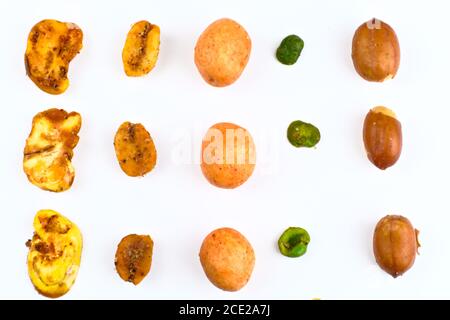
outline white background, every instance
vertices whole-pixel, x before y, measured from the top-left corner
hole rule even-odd
[[[133,1],[16,1],[0,2],[0,101],[1,105],[0,160],[1,221],[0,226],[0,298],[42,298],[35,292],[27,275],[25,242],[33,235],[32,219],[39,209],[49,208],[59,211],[77,224],[85,237],[82,264],[76,283],[64,298],[77,299],[245,299],[450,298],[450,208],[448,183],[450,176],[449,126],[450,50],[447,1],[305,1]],[[43,191],[29,183],[22,169],[22,152],[34,114],[52,106],[82,113],[83,123],[73,162],[76,169],[75,182],[69,191],[57,194]],[[28,34],[34,24],[45,17],[77,23],[84,32],[84,48],[71,64],[69,74],[71,83],[65,94],[52,96],[39,90],[25,74],[23,58]],[[210,185],[202,176],[198,163],[202,136],[211,124],[228,120],[247,128],[254,137],[258,155],[256,170],[248,182],[236,190],[221,190]],[[242,24],[251,36],[253,47],[249,63],[238,82],[226,88],[214,88],[204,82],[194,65],[193,52],[198,35],[212,22],[220,17],[230,17]],[[203,238],[212,230],[224,226],[233,227],[245,235],[255,248],[256,264],[250,283],[239,292],[227,293],[216,288],[205,278],[197,255]],[[365,82],[354,70],[351,59],[351,41],[356,27],[373,16],[386,21],[396,30],[401,46],[401,65],[396,79],[382,84]],[[377,221],[386,214],[403,214],[420,230],[421,250],[414,267],[402,277],[393,279],[377,267],[372,252],[372,232]],[[404,146],[400,162],[383,173],[367,160],[362,141],[362,124],[367,111],[378,104],[394,109],[403,126]],[[114,134],[123,121],[142,122],[151,134],[159,151],[156,169],[143,178],[130,178],[122,172],[116,160],[113,145]],[[121,53],[126,35],[131,25],[143,18],[161,27],[161,48],[157,66],[147,77],[127,78],[122,70]],[[113,264],[116,247],[121,238],[130,233],[150,234],[155,243],[152,268],[146,279],[136,287],[119,279]],[[275,241],[288,226],[301,226],[309,231],[312,239],[306,255],[298,259],[288,259],[278,252]],[[297,119],[313,123],[321,129],[322,139],[316,149],[296,149],[286,141],[286,129],[290,122]],[[282,38],[294,32],[305,40],[305,48],[297,64],[289,67],[277,62],[273,55]]]

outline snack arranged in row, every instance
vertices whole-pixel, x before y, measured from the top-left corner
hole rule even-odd
[[[55,192],[61,192],[69,189],[74,181],[75,170],[71,162],[75,148],[79,140],[78,133],[81,128],[82,119],[79,113],[53,108],[39,113],[33,118],[31,131],[26,141],[24,151],[23,168],[30,182],[42,189]],[[202,140],[201,155],[201,170],[206,179],[214,186],[230,189],[240,186],[250,178],[256,165],[256,146],[249,131],[233,123],[216,123],[209,128]],[[396,163],[400,156],[402,147],[402,134],[401,125],[392,110],[384,107],[377,107],[370,110],[365,119],[363,129],[363,139],[368,158],[378,168],[385,169]],[[117,160],[121,168],[128,176],[135,177],[143,176],[153,170],[157,161],[157,150],[150,134],[142,124],[124,122],[118,129],[114,138],[114,144]],[[320,130],[312,124],[297,120],[290,124],[287,130],[287,139],[294,147],[314,147],[320,140]]]
[[[30,280],[38,292],[46,297],[57,298],[67,293],[75,282],[80,265],[83,245],[82,234],[76,225],[68,219],[57,212],[52,210],[40,210],[35,216],[33,224],[35,230],[32,239],[27,241],[26,245],[29,249],[27,261]],[[206,276],[213,285],[220,289],[227,291],[237,291],[243,288],[250,279],[256,262],[254,249],[248,240],[239,232],[231,228],[219,228],[208,234],[204,239],[200,247],[199,254],[200,263]],[[419,246],[418,232],[406,217],[389,215],[379,221],[375,228],[373,238],[373,248],[375,260],[382,269],[394,277],[400,276],[413,266]],[[115,255],[114,264],[118,275],[125,281],[138,285],[148,274],[151,268],[154,243],[149,235],[130,234],[124,237],[118,244]],[[283,232],[278,241],[279,250],[282,255],[292,258],[298,258],[305,254],[310,240],[309,234],[305,229],[298,227],[290,227]]]
[[[79,53],[83,46],[83,32],[76,24],[47,19],[39,22],[31,29],[28,38],[25,56],[25,64],[28,76],[41,90],[51,94],[61,94],[69,87],[68,73],[70,61]],[[200,74],[207,83],[216,87],[223,87],[233,84],[240,76],[244,70],[249,60],[253,43],[249,35],[242,25],[231,19],[223,18],[213,22],[202,32],[197,41],[194,52],[194,61]],[[400,47],[395,31],[387,24],[377,19],[373,18],[360,26],[354,34],[352,46],[352,59],[356,70],[360,76],[369,81],[381,82],[394,78],[398,70],[400,62]],[[127,35],[122,52],[123,69],[126,75],[132,77],[137,77],[146,75],[155,67],[160,49],[160,28],[156,25],[144,20],[133,24]],[[277,49],[275,55],[279,62],[286,65],[292,65],[296,63],[304,47],[304,41],[298,36],[293,34],[284,38]]]

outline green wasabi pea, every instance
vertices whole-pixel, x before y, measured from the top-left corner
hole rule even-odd
[[[299,120],[296,120],[290,124],[287,130],[287,137],[289,141],[293,146],[298,147],[306,147],[310,148],[315,146],[319,142],[321,137],[319,129],[313,125]]]
[[[276,56],[279,62],[286,65],[292,65],[296,63],[304,47],[304,42],[301,38],[296,35],[289,35],[283,39],[276,52]]]
[[[298,227],[290,227],[285,230],[281,236],[278,241],[278,246],[281,253],[285,256],[294,258],[299,257],[305,254],[307,250],[307,247],[310,241],[310,237],[308,233],[305,229]]]

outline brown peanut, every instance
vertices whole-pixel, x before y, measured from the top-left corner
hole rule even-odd
[[[413,266],[418,249],[420,245],[418,241],[418,232],[412,225],[408,219],[402,216],[394,215],[388,215],[379,221],[375,229],[373,239],[373,248],[376,261],[379,266],[385,271],[394,277],[394,278],[401,275]]]
[[[398,39],[394,30],[387,24],[377,19],[373,18],[360,26],[356,31],[353,38],[352,49],[352,58],[354,66],[360,76],[369,81],[382,82],[385,80],[395,78],[400,64],[400,49]]]
[[[402,134],[401,123],[397,120],[394,112],[388,108],[382,107],[377,107],[370,110],[365,119],[363,131],[363,139],[368,158],[374,165],[383,170],[395,164],[400,156],[402,148]]]

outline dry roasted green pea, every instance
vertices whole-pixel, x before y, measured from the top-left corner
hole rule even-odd
[[[310,237],[308,233],[305,229],[298,227],[290,227],[285,230],[281,236],[278,241],[279,250],[284,256],[291,257],[299,257],[305,254],[307,250],[307,247],[310,241]]]
[[[281,43],[276,52],[276,56],[279,62],[286,65],[292,65],[296,63],[302,51],[304,46],[304,42],[301,38],[296,35],[289,35],[283,39]]]
[[[296,120],[290,124],[287,130],[287,137],[289,141],[293,146],[298,147],[306,147],[310,148],[315,146],[319,142],[321,137],[319,129],[313,125],[299,120]]]

